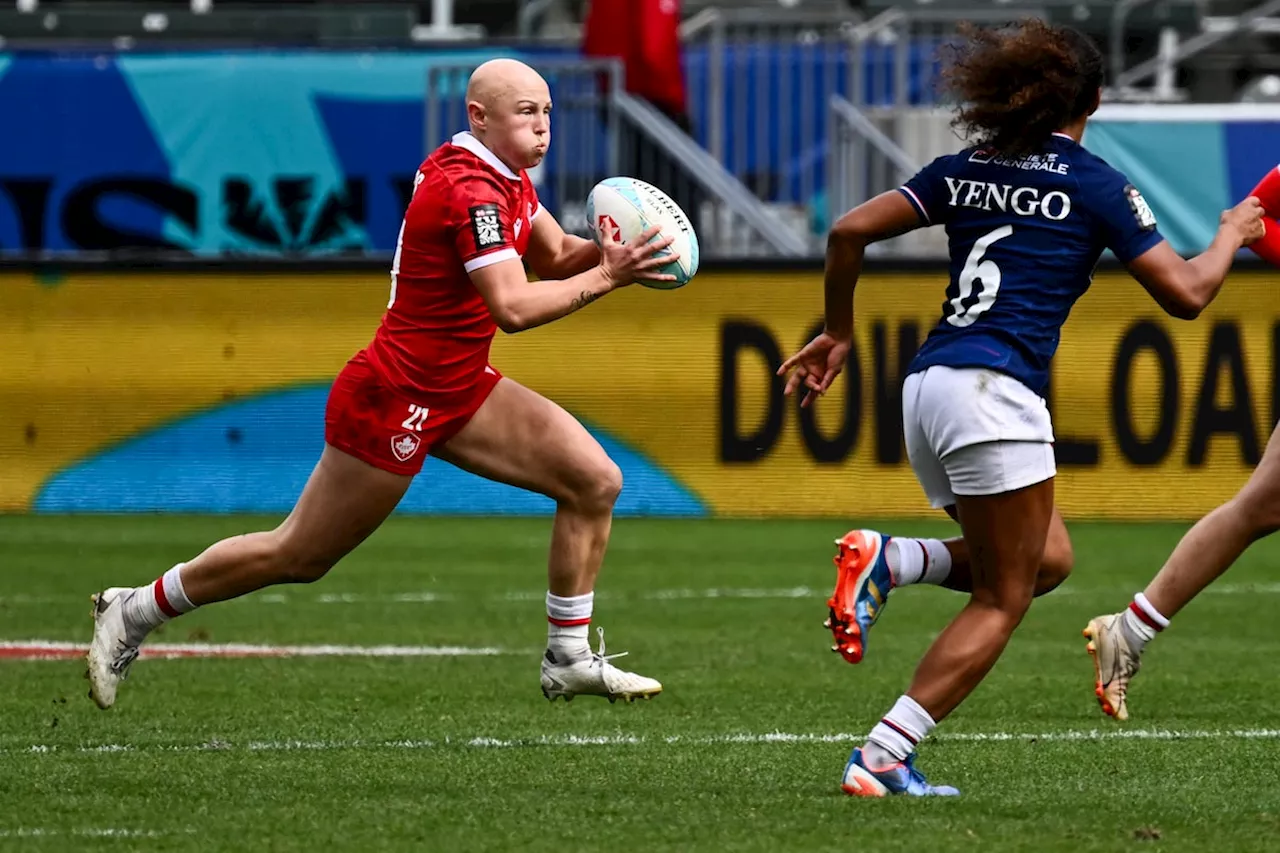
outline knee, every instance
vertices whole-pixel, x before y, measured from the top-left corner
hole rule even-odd
[[[588,512],[611,512],[623,487],[622,472],[618,465],[605,455],[599,460],[582,468],[572,480],[567,500],[577,509]]]
[[[1060,586],[1070,575],[1074,566],[1074,554],[1070,539],[1063,537],[1059,540],[1052,540],[1047,544],[1037,577],[1035,595],[1042,595]]]
[[[996,588],[975,589],[971,596],[974,602],[991,610],[1004,623],[1006,632],[1011,634],[1028,611],[1035,594],[1035,586],[1031,584],[1004,584]]]
[[[1251,540],[1255,540],[1280,530],[1280,489],[1268,488],[1246,488],[1230,502],[1229,507],[1243,522]]]

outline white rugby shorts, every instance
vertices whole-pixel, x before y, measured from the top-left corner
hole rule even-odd
[[[1051,417],[1043,399],[1015,378],[989,369],[934,366],[906,376],[903,388],[903,415],[905,444],[910,463],[933,508],[943,508],[955,504],[956,495],[969,496],[992,495],[1018,490],[1053,478],[1056,474]]]

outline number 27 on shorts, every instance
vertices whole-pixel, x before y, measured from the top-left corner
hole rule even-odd
[[[407,430],[417,431],[421,431],[429,413],[429,408],[420,406],[413,404],[408,404],[409,415],[402,423],[402,427]]]

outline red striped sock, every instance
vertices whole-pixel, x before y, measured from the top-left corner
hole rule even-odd
[[[1168,626],[1170,620],[1163,615],[1149,602],[1144,593],[1138,592],[1122,616],[1121,623],[1131,644],[1137,646],[1137,651],[1141,651],[1145,644]]]
[[[1158,631],[1168,627],[1170,620],[1158,611],[1147,598],[1143,592],[1139,592],[1135,596],[1131,605],[1140,617]]]
[[[181,571],[185,564],[178,564],[152,583],[135,589],[123,606],[126,627],[131,637],[139,641],[157,626],[175,617],[194,609],[196,605],[191,602],[186,593],[181,578]]]
[[[594,593],[568,597],[557,596],[548,591],[546,600],[548,623],[548,654],[556,664],[579,659],[590,655],[588,632],[593,610]]]

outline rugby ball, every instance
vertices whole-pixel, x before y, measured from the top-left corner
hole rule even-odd
[[[643,181],[627,177],[611,177],[600,182],[590,191],[586,206],[587,223],[596,243],[600,244],[605,233],[610,233],[614,241],[624,243],[634,240],[646,230],[656,225],[662,228],[661,234],[655,240],[674,235],[674,242],[659,254],[670,254],[673,249],[679,258],[659,268],[660,273],[675,275],[675,281],[638,280],[639,285],[660,289],[674,289],[687,284],[697,272],[699,264],[699,246],[697,236],[687,215],[666,193]]]

